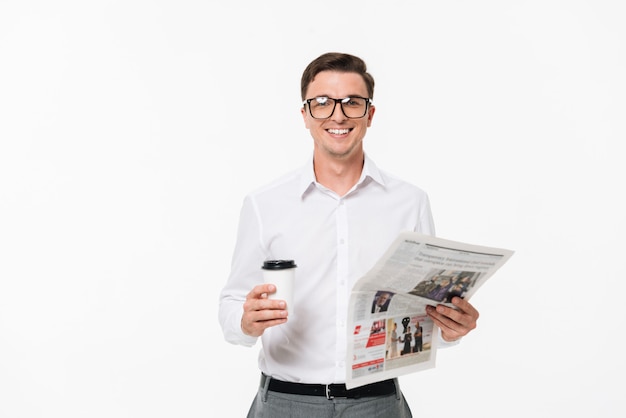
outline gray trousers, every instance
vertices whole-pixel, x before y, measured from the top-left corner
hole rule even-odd
[[[247,418],[366,418],[411,418],[412,414],[399,388],[398,380],[395,378],[396,394],[371,397],[364,397],[356,399],[340,398],[328,399],[322,396],[314,396],[287,394],[268,391],[270,379],[266,379],[264,387],[260,387],[248,413]]]

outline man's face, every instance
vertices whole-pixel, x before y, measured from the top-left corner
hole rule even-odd
[[[378,304],[379,306],[383,306],[389,298],[389,295],[386,293],[382,293],[384,294],[380,294],[378,298]]]
[[[372,120],[375,109],[371,105],[364,117],[356,119],[349,119],[343,113],[338,103],[333,113],[328,119],[314,119],[310,114],[306,105],[301,111],[306,127],[310,132],[314,140],[314,151],[316,157],[328,157],[332,159],[347,159],[354,156],[359,156],[362,152],[362,141]],[[307,90],[306,99],[322,96],[339,99],[353,96],[368,97],[367,88],[364,80],[359,74],[330,71],[324,71],[317,74],[314,79],[309,85]]]

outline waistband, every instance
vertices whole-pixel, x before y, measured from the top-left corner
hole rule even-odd
[[[264,388],[269,378],[268,390],[281,393],[315,396],[323,396],[328,399],[339,398],[356,398],[388,395],[396,393],[396,384],[394,379],[390,379],[349,389],[346,388],[345,384],[319,384],[297,383],[283,381],[272,378],[262,373],[261,378],[260,386]]]

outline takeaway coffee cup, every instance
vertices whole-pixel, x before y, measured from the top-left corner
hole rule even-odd
[[[276,285],[276,292],[268,295],[269,299],[285,300],[288,311],[293,305],[293,292],[295,277],[295,268],[297,267],[293,260],[266,260],[263,264],[262,269],[265,283],[270,283]]]

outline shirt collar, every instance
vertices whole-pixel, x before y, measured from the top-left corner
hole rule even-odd
[[[385,186],[385,182],[381,172],[373,161],[365,153],[364,158],[364,164],[361,176],[355,187],[355,189],[363,185],[368,178],[384,187]],[[301,197],[304,197],[309,188],[315,186],[316,180],[313,165],[313,158],[311,157],[304,166],[301,171],[299,187],[298,189]]]

